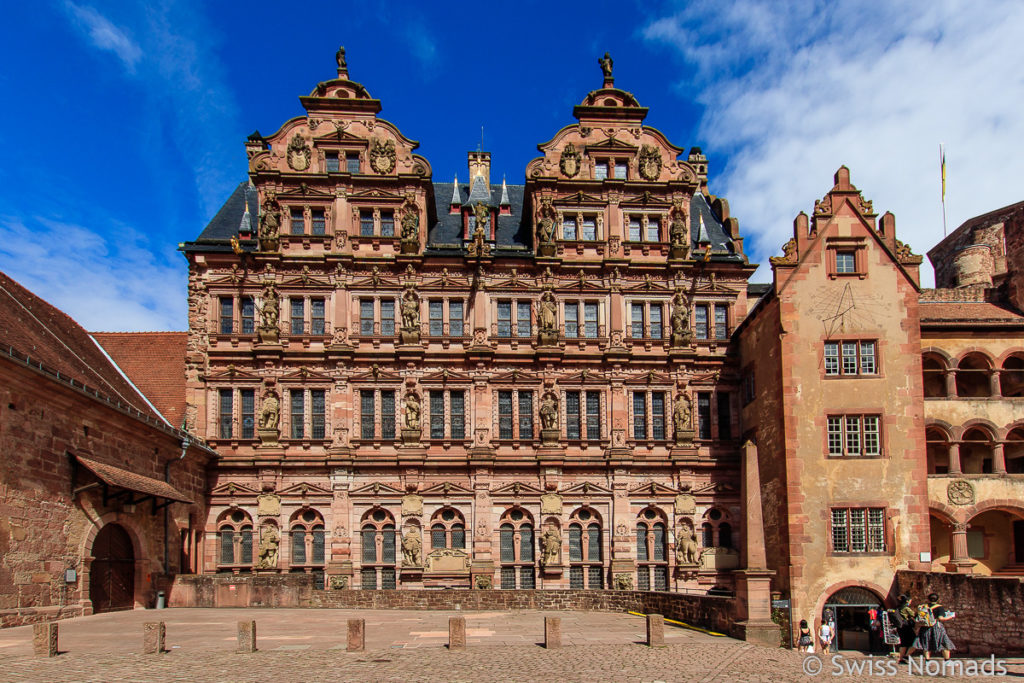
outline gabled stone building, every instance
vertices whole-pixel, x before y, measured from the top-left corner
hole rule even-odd
[[[247,144],[251,174],[197,239],[181,247],[189,260],[188,424],[216,449],[205,541],[204,572],[311,572],[322,582],[361,588],[735,588],[745,535],[740,494],[740,373],[729,339],[748,309],[747,279],[753,271],[727,202],[708,193],[708,161],[698,147],[686,152],[643,123],[648,110],[615,84],[607,62],[602,84],[572,110],[576,120],[555,133],[525,170],[525,184],[492,183],[488,152],[468,153],[468,183],[434,182],[429,162],[415,153],[417,144],[380,116],[381,103],[350,76],[341,52],[337,75],[299,100],[306,111],[269,136],[251,135]]]

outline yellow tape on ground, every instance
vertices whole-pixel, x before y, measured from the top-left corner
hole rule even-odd
[[[710,635],[716,637],[726,637],[726,634],[719,633],[683,622],[662,617],[665,622],[671,624]],[[637,616],[646,617],[646,614],[632,611],[628,611],[628,614]]]

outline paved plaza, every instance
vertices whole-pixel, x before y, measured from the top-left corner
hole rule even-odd
[[[802,669],[804,656],[788,650],[761,648],[735,640],[666,625],[664,648],[645,647],[645,619],[627,614],[580,612],[464,612],[277,609],[172,609],[111,613],[59,622],[61,655],[52,659],[33,657],[31,626],[0,630],[0,679],[10,681],[209,681],[214,682],[395,681],[809,681]],[[168,652],[160,655],[141,655],[143,623],[158,620],[166,622]],[[235,654],[237,621],[255,619],[259,651],[251,654]],[[350,653],[345,650],[347,619],[360,617],[366,621],[366,652]],[[463,652],[447,651],[448,617],[464,616],[467,624],[467,649]],[[563,648],[551,651],[542,648],[544,616],[559,616],[562,620]],[[1024,677],[1024,665],[1018,661],[1010,666],[1010,676]],[[902,672],[891,680],[922,680]],[[828,662],[818,678],[830,678]]]

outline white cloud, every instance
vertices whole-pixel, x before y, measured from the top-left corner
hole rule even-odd
[[[93,8],[80,6],[70,1],[65,3],[66,8],[75,21],[76,25],[87,34],[88,38],[97,49],[113,52],[118,57],[129,72],[134,73],[136,65],[142,55],[142,49],[127,34],[125,30],[115,25]]]
[[[129,228],[114,226],[103,235],[82,226],[37,216],[25,219],[6,216],[0,218],[0,268],[19,283],[69,315],[89,331],[182,330],[186,328],[186,272],[180,265],[172,262],[176,255],[172,253],[157,255],[143,235]]]
[[[674,15],[649,22],[644,37],[676,47],[691,73],[682,83],[707,107],[699,129],[712,165],[711,190],[727,196],[744,233],[753,237],[752,259],[765,262],[792,233],[792,218],[831,188],[833,172],[842,164],[850,166],[852,179],[880,213],[889,210],[896,215],[897,236],[922,254],[943,237],[937,145],[947,143],[947,216],[950,231],[969,217],[1021,200],[1024,157],[1017,150],[1024,137],[1024,118],[1018,115],[1024,100],[1024,3],[997,1],[979,4],[955,1],[929,2],[788,4],[742,0],[727,4],[696,2]],[[714,177],[716,151],[730,155],[729,165]],[[926,285],[933,281],[927,261],[921,272]],[[769,277],[763,267],[757,279]]]

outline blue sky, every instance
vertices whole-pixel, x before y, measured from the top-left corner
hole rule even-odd
[[[492,153],[492,177],[519,183],[537,145],[572,120],[571,108],[601,82],[596,57],[611,51],[617,83],[651,109],[647,121],[681,147],[701,146],[710,159],[710,190],[729,199],[754,261],[766,263],[791,233],[793,216],[828,191],[837,166],[849,165],[853,181],[879,209],[897,216],[897,235],[922,254],[943,236],[937,160],[940,141],[948,147],[948,225],[1022,199],[1024,125],[1024,3],[943,1],[821,2],[695,0],[683,3],[596,2],[448,3],[358,3],[102,2],[68,1],[10,4],[0,31],[0,82],[6,106],[0,109],[0,141],[8,152],[0,168],[0,268],[92,330],[184,329],[186,266],[175,246],[196,236],[246,172],[243,139],[256,128],[268,135],[302,110],[297,98],[333,75],[335,49],[345,44],[351,75],[383,102],[383,116],[420,144],[439,181],[466,174],[466,152],[481,144]],[[771,277],[763,267],[754,279]]]

